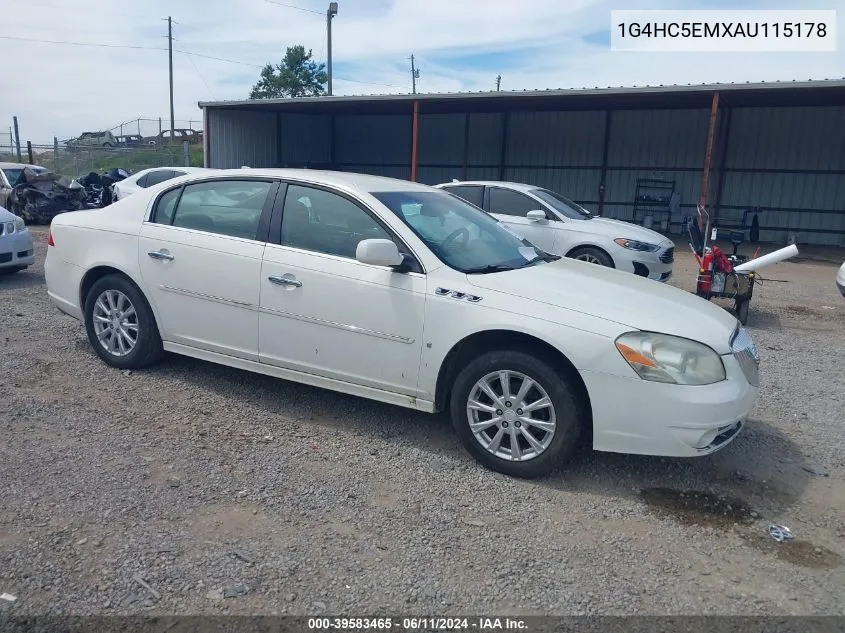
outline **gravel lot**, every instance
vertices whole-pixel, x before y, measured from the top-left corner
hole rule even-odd
[[[90,349],[81,325],[48,305],[43,275],[46,229],[37,227],[38,265],[0,281],[0,433],[0,591],[18,596],[15,602],[0,601],[0,613],[224,613],[449,615],[464,614],[845,614],[845,361],[845,300],[836,292],[834,264],[804,261],[769,267],[752,303],[749,325],[763,357],[763,391],[748,428],[732,445],[715,455],[690,461],[582,452],[565,470],[539,482],[512,480],[481,468],[465,454],[445,419],[175,356],[147,371],[124,373],[105,366]],[[694,281],[692,256],[680,248],[674,283],[690,288]],[[797,539],[780,545],[766,535],[769,522],[789,525]]]

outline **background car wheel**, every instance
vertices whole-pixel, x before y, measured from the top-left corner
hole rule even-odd
[[[162,343],[152,310],[140,290],[128,279],[120,275],[108,275],[95,282],[86,297],[84,309],[86,331],[90,342],[99,356],[109,365],[122,369],[135,369],[149,365],[159,360],[163,355]]]
[[[466,449],[480,462],[491,469],[511,476],[531,478],[545,475],[564,463],[576,448],[586,419],[584,403],[570,378],[542,360],[522,352],[502,350],[485,353],[471,362],[459,373],[452,390],[450,408],[452,423]]]
[[[599,249],[591,247],[585,247],[577,249],[568,255],[571,258],[608,267],[614,267],[613,261],[606,253]]]

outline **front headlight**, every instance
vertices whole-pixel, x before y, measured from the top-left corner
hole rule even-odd
[[[726,378],[724,366],[720,357],[713,349],[701,343],[688,339],[669,335],[647,332],[631,332],[622,335],[616,339],[615,345],[623,357],[641,378],[652,381],[685,385],[706,385],[721,381]]]
[[[631,250],[643,252],[655,252],[660,248],[659,245],[652,244],[624,238],[616,238],[613,242],[622,247]]]
[[[16,217],[14,224],[16,232],[22,232],[26,230],[26,225],[24,219],[20,217]]]

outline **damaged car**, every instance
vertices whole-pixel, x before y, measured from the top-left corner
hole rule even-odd
[[[11,206],[10,199],[12,189],[17,183],[25,168],[29,168],[37,173],[45,173],[47,169],[38,165],[30,165],[26,163],[16,163],[0,162],[0,206],[7,209]]]
[[[122,168],[113,168],[102,174],[94,172],[90,172],[84,176],[77,178],[76,181],[84,188],[88,205],[93,208],[109,206],[113,200],[113,185],[130,177],[130,172]]]
[[[49,224],[56,215],[68,211],[87,209],[87,198],[85,190],[82,185],[63,176],[49,171],[38,172],[27,164],[10,194],[10,210],[25,221],[36,224]]]

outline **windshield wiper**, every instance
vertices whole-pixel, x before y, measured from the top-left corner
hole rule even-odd
[[[530,265],[540,261],[552,262],[561,259],[561,256],[554,255],[547,253],[542,254],[526,262],[524,266]]]
[[[488,273],[508,271],[517,269],[513,266],[508,264],[496,264],[475,268],[471,268],[464,271],[467,274],[484,274]]]

